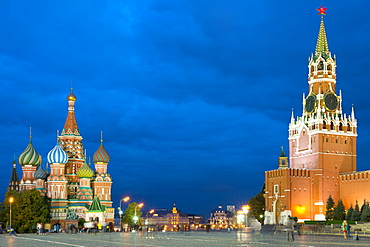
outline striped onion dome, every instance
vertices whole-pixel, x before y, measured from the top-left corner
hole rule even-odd
[[[68,156],[65,151],[61,148],[59,144],[55,144],[57,145],[48,153],[47,158],[49,163],[60,163],[64,164],[67,163],[68,159]]]
[[[109,154],[104,147],[102,143],[101,144],[95,153],[94,152],[93,159],[94,163],[101,162],[108,163],[110,160],[110,156]]]
[[[30,141],[28,145],[24,151],[21,154],[18,159],[19,164],[22,166],[27,165],[38,166],[41,164],[42,160],[42,158],[40,154],[38,154],[32,144],[32,139],[30,139]]]
[[[85,162],[77,172],[77,175],[81,178],[92,178],[94,176],[94,172],[93,171],[87,163]]]
[[[43,166],[39,166],[37,170],[35,171],[34,176],[37,179],[46,179],[47,175],[48,175],[46,171],[41,167]]]

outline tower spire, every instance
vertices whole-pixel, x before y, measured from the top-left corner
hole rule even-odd
[[[67,97],[69,107],[68,108],[68,113],[67,118],[65,123],[64,128],[62,132],[62,135],[77,135],[79,136],[80,134],[75,116],[75,110],[74,105],[77,98],[76,97],[73,93],[73,89],[71,86],[70,90],[70,94]]]
[[[9,189],[12,190],[17,190],[18,192],[19,188],[19,179],[16,167],[16,163],[15,158],[14,156],[13,167],[12,172],[9,184]]]
[[[319,15],[321,15],[321,19],[319,32],[317,41],[316,46],[315,53],[315,57],[319,57],[321,56],[325,58],[329,57],[330,56],[329,51],[328,44],[324,22],[324,15],[326,15],[325,11],[328,9],[322,6],[318,9],[317,10],[319,11]]]

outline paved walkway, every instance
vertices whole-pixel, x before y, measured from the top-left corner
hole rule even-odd
[[[296,241],[292,242],[288,242],[284,234],[274,235],[264,235],[233,231],[231,233],[214,231],[209,233],[192,231],[194,232],[167,232],[143,233],[139,232],[131,233],[101,233],[94,235],[78,233],[80,234],[49,234],[40,236],[35,234],[20,234],[16,237],[5,234],[0,234],[0,247],[37,247],[41,246],[56,247],[66,246],[81,247],[90,247],[94,246],[105,247],[127,247],[131,246],[150,247],[156,246],[163,247],[194,247],[201,246],[222,247],[237,246],[244,247],[289,246],[316,247],[365,246],[370,246],[370,238],[364,237],[360,237],[360,241],[354,241],[351,239],[344,239],[340,236],[316,235],[308,235],[296,236]]]

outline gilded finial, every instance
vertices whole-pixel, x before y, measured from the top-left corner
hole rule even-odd
[[[70,101],[76,101],[76,97],[73,93],[72,80],[71,82],[70,93],[67,97],[67,100]]]

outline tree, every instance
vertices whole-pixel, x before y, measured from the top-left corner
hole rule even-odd
[[[358,203],[356,200],[356,204],[353,212],[351,217],[351,221],[359,221],[361,216],[361,212],[360,212]]]
[[[362,207],[360,219],[362,221],[367,221],[369,216],[370,211],[369,207],[369,203],[365,201],[364,202],[364,203]]]
[[[366,199],[364,199],[363,206],[362,204],[360,212],[362,213],[364,209],[367,205],[366,203]]]
[[[141,223],[141,218],[140,220],[142,213],[140,210],[140,204],[138,204],[135,202],[129,204],[128,205],[125,211],[124,215],[122,219],[122,223],[124,223],[128,224],[131,228],[136,228],[134,227],[139,226],[143,223]],[[134,216],[138,216],[138,220],[136,221],[134,220]]]
[[[249,207],[250,205],[249,216],[252,217],[253,217],[259,221],[263,224],[263,217],[260,217],[261,215],[263,216],[264,214],[265,203],[264,190],[264,185],[262,189],[256,196],[255,196],[250,199],[248,203]]]
[[[15,199],[11,206],[12,208],[12,227],[17,231],[21,233],[27,232],[31,232],[39,222],[42,223],[49,223],[51,218],[50,213],[50,199],[45,196],[41,196],[39,191],[35,190],[27,190],[20,192],[14,190],[10,190],[6,192],[4,204],[4,209],[0,213],[0,221],[6,222],[6,225],[9,225],[10,211],[10,207],[9,198],[12,197]]]
[[[326,220],[333,220],[333,217],[335,205],[334,201],[331,196],[330,194],[329,197],[326,203],[326,217],[325,215]]]
[[[333,216],[333,220],[344,220],[345,218],[345,208],[341,199],[338,202],[337,206],[334,209]]]
[[[352,204],[351,207],[348,209],[347,214],[345,219],[348,221],[350,221],[353,213],[354,211],[353,206],[352,208]]]

